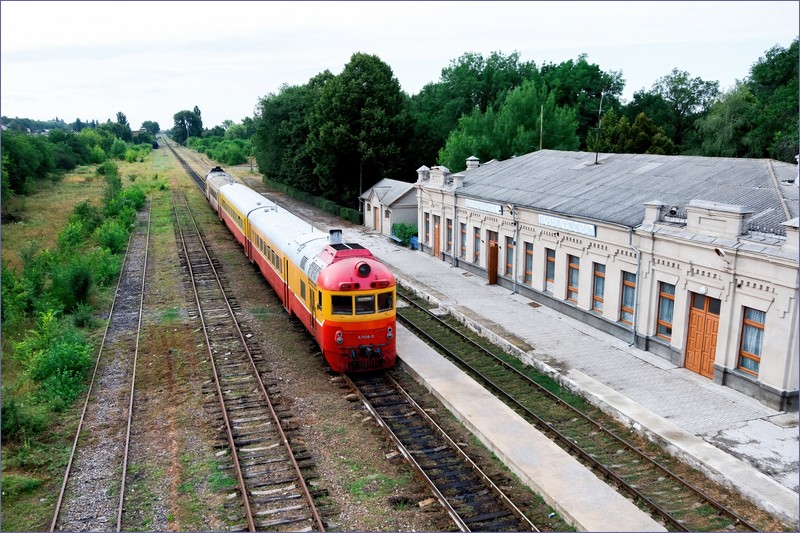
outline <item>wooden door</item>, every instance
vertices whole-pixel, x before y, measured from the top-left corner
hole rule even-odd
[[[695,293],[692,293],[686,351],[685,367],[708,378],[713,378],[718,328],[719,324],[720,300]]]
[[[380,226],[380,211],[379,209],[376,205],[373,209],[374,217],[373,215],[374,221],[373,223],[374,225],[373,229],[380,231],[382,231],[382,228]]]
[[[433,247],[433,257],[440,257],[440,226],[439,222],[434,224]]]
[[[498,264],[499,246],[495,240],[491,240],[489,244],[487,260],[487,268],[488,284],[492,285],[497,283],[498,273]]]

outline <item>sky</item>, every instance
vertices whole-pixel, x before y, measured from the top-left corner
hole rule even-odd
[[[339,74],[355,52],[375,55],[391,67],[403,90],[411,96],[440,78],[441,70],[467,52],[479,53],[486,59],[492,52],[519,53],[520,60],[541,64],[575,60],[581,53],[605,72],[621,72],[625,84],[622,99],[629,101],[635,91],[647,89],[675,68],[707,81],[718,81],[723,91],[747,76],[752,65],[776,44],[785,48],[799,35],[800,1],[619,1],[514,1],[510,2],[486,1],[279,1],[55,1],[3,0],[0,4],[0,114],[14,118],[114,121],[121,110],[135,130],[145,121],[157,121],[163,130],[172,127],[174,113],[199,106],[205,128],[253,116],[260,97],[278,93],[283,85],[301,85],[324,70]]]

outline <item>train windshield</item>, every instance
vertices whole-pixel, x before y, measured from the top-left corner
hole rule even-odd
[[[336,315],[354,315],[354,309],[356,315],[376,314],[376,301],[377,303],[377,312],[385,312],[393,310],[394,300],[394,291],[388,291],[377,294],[373,294],[357,295],[354,297],[350,295],[332,295],[331,298],[332,313]]]
[[[332,313],[342,315],[352,315],[353,311],[353,301],[352,296],[332,295]]]
[[[362,315],[365,314],[375,314],[375,295],[360,295],[356,297],[356,314]]]
[[[388,292],[377,294],[378,312],[390,311],[393,307],[393,292]]]

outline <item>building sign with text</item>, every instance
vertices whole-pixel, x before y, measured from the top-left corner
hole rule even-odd
[[[578,221],[540,214],[539,217],[539,224],[546,226],[561,229],[575,233],[586,235],[592,237],[596,237],[596,225],[584,223]]]

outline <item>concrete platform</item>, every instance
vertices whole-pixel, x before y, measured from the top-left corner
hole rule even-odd
[[[406,370],[427,388],[525,483],[535,491],[568,522],[581,531],[667,531],[663,527],[567,453],[463,372],[398,323],[398,356]]]

